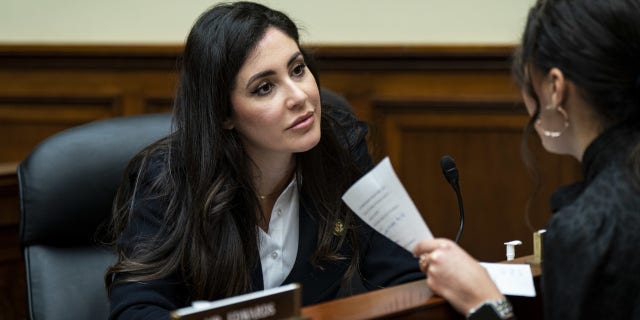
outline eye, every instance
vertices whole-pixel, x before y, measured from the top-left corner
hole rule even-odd
[[[268,82],[262,82],[264,83],[260,83],[251,93],[259,96],[264,96],[269,94],[274,86],[272,83]]]
[[[291,72],[292,76],[296,77],[300,77],[304,75],[306,71],[306,64],[301,62],[299,63],[298,63],[292,68]]]

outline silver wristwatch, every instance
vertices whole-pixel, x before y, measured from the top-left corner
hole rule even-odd
[[[472,320],[495,320],[499,319],[501,320],[513,318],[513,310],[511,305],[506,298],[503,298],[499,300],[488,300],[483,303],[477,307],[470,310],[469,314],[467,315],[467,319]]]

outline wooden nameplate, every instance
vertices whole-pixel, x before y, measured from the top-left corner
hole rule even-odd
[[[194,302],[192,306],[178,309],[170,313],[173,320],[235,320],[280,319],[298,319],[301,311],[301,286],[296,283],[287,285],[210,302],[206,301]]]

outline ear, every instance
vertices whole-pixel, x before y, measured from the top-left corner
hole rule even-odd
[[[552,92],[551,101],[553,107],[564,106],[567,96],[568,85],[563,73],[560,69],[554,67],[549,71],[548,76],[549,80],[551,83],[551,88],[550,88]]]

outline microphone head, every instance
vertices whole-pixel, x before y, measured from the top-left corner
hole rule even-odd
[[[446,155],[441,158],[440,164],[442,169],[442,171],[445,177],[449,183],[455,186],[457,182],[458,178],[458,171],[455,162],[453,158],[447,155]]]

